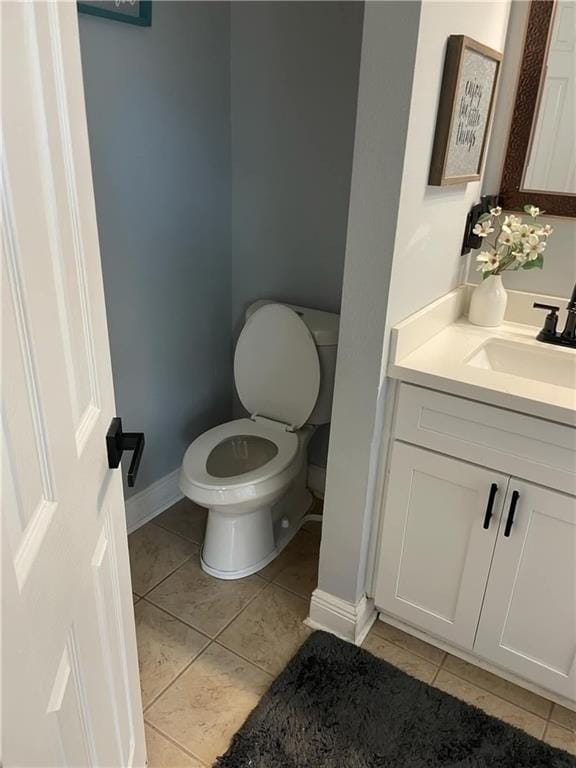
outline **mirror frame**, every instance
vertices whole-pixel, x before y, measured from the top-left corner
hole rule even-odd
[[[558,193],[534,190],[526,191],[521,188],[527,159],[531,144],[533,125],[538,111],[541,81],[547,54],[552,21],[554,14],[555,0],[532,0],[530,9],[514,107],[510,127],[500,186],[500,204],[505,210],[522,211],[525,205],[536,203],[549,215],[567,217],[576,217],[576,195],[567,193]]]

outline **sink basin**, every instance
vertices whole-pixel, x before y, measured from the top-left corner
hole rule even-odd
[[[475,351],[467,360],[467,364],[479,368],[493,371],[544,383],[552,384],[572,389],[576,388],[576,356],[557,350],[536,348],[530,345],[497,339],[492,339],[487,341]]]

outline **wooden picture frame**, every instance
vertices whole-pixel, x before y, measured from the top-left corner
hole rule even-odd
[[[523,211],[525,205],[534,203],[535,198],[547,215],[572,218],[576,218],[576,194],[524,189],[524,177],[533,137],[534,125],[539,111],[542,81],[545,73],[549,42],[555,8],[555,0],[539,0],[532,2],[529,14],[514,106],[510,127],[499,192],[501,204],[508,211]]]
[[[94,0],[92,3],[87,0],[81,0],[77,3],[78,11],[81,13],[139,26],[147,27],[151,26],[152,13],[152,0],[135,0],[131,2],[124,0],[118,3],[113,0]]]
[[[466,183],[480,179],[495,102],[495,97],[502,59],[501,53],[464,35],[451,35],[448,39],[429,177],[429,185],[441,186]]]

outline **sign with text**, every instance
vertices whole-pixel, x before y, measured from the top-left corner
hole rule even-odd
[[[429,179],[431,185],[443,185],[463,183],[479,179],[485,153],[487,136],[494,105],[496,88],[502,57],[500,53],[463,35],[453,35],[448,41]]]

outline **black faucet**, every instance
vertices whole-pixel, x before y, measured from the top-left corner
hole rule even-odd
[[[575,284],[571,298],[567,306],[567,316],[564,330],[560,333],[557,333],[558,313],[560,307],[545,304],[537,303],[532,304],[534,308],[548,310],[543,327],[536,337],[541,342],[576,348],[576,286]]]

